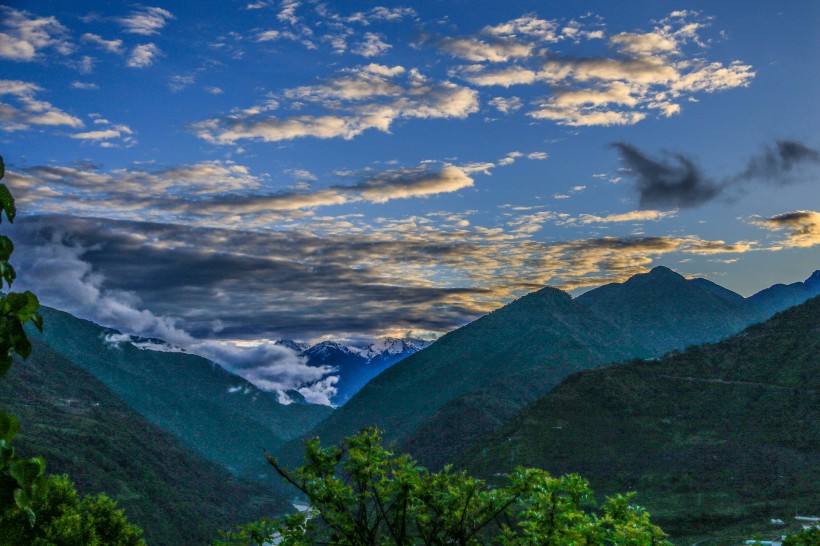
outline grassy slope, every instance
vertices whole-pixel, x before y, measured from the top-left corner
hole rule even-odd
[[[119,502],[131,521],[143,527],[150,545],[204,544],[216,537],[216,531],[265,515],[279,514],[290,507],[260,485],[241,481],[216,464],[206,460],[182,446],[177,440],[130,409],[102,383],[42,343],[35,341],[34,351],[28,362],[16,362],[10,373],[0,381],[0,406],[20,418],[23,429],[15,441],[18,451],[25,456],[44,455],[49,473],[68,473],[82,493],[104,492]],[[264,459],[261,449],[257,457]]]
[[[639,499],[668,531],[681,540],[723,532],[740,539],[753,530],[766,530],[769,518],[790,519],[795,511],[815,509],[820,490],[820,300],[816,298],[719,343],[695,348],[655,361],[637,361],[576,374],[521,412],[483,445],[476,446],[468,457],[470,470],[487,477],[518,464],[541,467],[556,473],[579,472],[590,480],[595,491],[639,490]]]

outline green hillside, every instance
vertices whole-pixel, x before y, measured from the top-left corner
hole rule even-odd
[[[216,464],[208,461],[187,449],[171,436],[129,408],[102,383],[39,341],[34,341],[34,350],[28,361],[15,363],[11,371],[0,384],[0,407],[21,418],[22,428],[14,443],[18,451],[23,456],[45,455],[48,473],[68,473],[80,492],[87,494],[105,492],[125,510],[129,520],[143,528],[149,545],[204,544],[215,538],[217,530],[258,517],[280,513],[290,506],[258,484],[241,481]],[[261,448],[257,456],[264,461]]]
[[[165,352],[140,349],[129,343],[113,344],[105,340],[107,336],[120,333],[44,306],[42,313],[46,327],[42,334],[31,329],[30,336],[47,344],[55,351],[96,377],[132,408],[179,439],[182,443],[208,459],[220,463],[237,475],[268,479],[270,474],[261,454],[263,448],[272,449],[289,439],[304,433],[332,410],[324,406],[295,404],[287,406],[278,403],[274,395],[260,390],[242,378],[201,357],[179,352]]]
[[[509,470],[515,465],[536,466],[558,474],[576,471],[589,479],[594,489],[604,492],[639,490],[639,502],[648,508],[656,521],[679,540],[723,534],[739,539],[754,530],[765,531],[771,518],[790,519],[796,512],[816,510],[820,488],[820,296],[717,344],[696,347],[653,361],[635,361],[574,374],[548,394],[527,407],[488,440],[474,447],[465,459],[469,468],[484,477]]]
[[[499,403],[511,406],[513,411],[551,388],[570,373],[630,356],[642,349],[619,335],[615,327],[586,308],[575,303],[569,295],[554,288],[543,288],[442,337],[431,346],[401,361],[372,380],[346,404],[321,423],[310,435],[319,435],[323,441],[334,442],[366,426],[377,425],[385,430],[387,439],[401,441],[411,438],[424,423],[457,397],[492,387],[504,400]],[[474,430],[438,427],[445,441],[465,445],[490,430],[482,428]],[[290,453],[283,451],[286,460],[293,460],[293,453],[299,446],[292,443]],[[414,451],[413,455],[428,465],[426,454]],[[492,407],[479,405],[479,412]]]

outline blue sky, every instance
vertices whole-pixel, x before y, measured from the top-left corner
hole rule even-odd
[[[245,0],[188,2],[13,2],[0,8],[0,147],[23,218],[15,226],[21,282],[38,291],[45,302],[113,326],[167,337],[188,345],[209,341],[236,346],[278,338],[366,340],[377,335],[439,335],[546,283],[577,292],[664,264],[686,275],[703,276],[747,296],[776,282],[802,281],[819,265],[820,215],[818,115],[820,3],[814,2],[444,2],[396,3]]]

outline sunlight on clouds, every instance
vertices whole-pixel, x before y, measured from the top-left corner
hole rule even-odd
[[[282,118],[268,114],[271,108],[261,105],[225,116],[196,122],[191,126],[196,135],[209,142],[217,144],[231,144],[243,138],[273,142],[304,137],[351,139],[370,129],[388,132],[393,123],[399,119],[452,118],[463,118],[478,110],[478,92],[449,82],[432,82],[417,71],[371,64],[366,66],[342,70],[338,76],[329,79],[319,85],[299,87],[283,91],[281,99],[293,102],[308,103],[323,114],[295,114]],[[274,101],[275,109],[280,107],[279,102]]]
[[[787,239],[781,242],[783,247],[811,247],[820,244],[820,212],[804,210],[798,210],[777,215],[767,218],[756,216],[751,219],[750,223],[775,231],[788,231]]]
[[[508,87],[544,83],[550,86],[551,92],[527,113],[531,118],[552,120],[561,125],[591,126],[632,125],[646,118],[652,110],[666,117],[679,114],[682,108],[677,101],[695,93],[710,93],[747,86],[755,74],[751,66],[738,61],[725,65],[689,55],[683,47],[692,44],[700,50],[707,46],[697,33],[709,26],[708,20],[695,13],[677,13],[660,21],[651,32],[623,32],[610,37],[607,44],[621,55],[617,57],[585,57],[558,56],[547,50],[540,50],[529,44],[528,48],[521,47],[515,56],[503,54],[504,49],[493,56],[483,50],[491,45],[475,38],[445,39],[439,44],[442,49],[453,54],[452,44],[457,44],[462,58],[478,63],[485,61],[497,64],[518,58],[518,63],[500,67],[477,64],[455,67],[450,74],[478,86]],[[575,41],[605,38],[603,31],[583,32],[579,23],[565,28],[562,35],[554,34],[555,25],[540,25],[546,41],[557,41],[567,36]],[[506,36],[512,36],[520,25],[511,23],[492,28],[502,28]],[[502,41],[498,47],[511,45]],[[503,113],[504,102],[499,102]]]

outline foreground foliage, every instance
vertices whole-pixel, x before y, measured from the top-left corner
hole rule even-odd
[[[460,472],[452,472],[449,467],[435,474],[421,467],[407,455],[398,455],[382,447],[380,433],[374,429],[366,429],[333,447],[321,448],[318,439],[306,443],[305,464],[291,473],[270,456],[269,461],[280,475],[306,497],[309,508],[280,520],[263,520],[226,535],[219,545],[263,544],[278,535],[284,546],[321,544],[356,545],[438,545],[443,544],[476,545],[494,544],[515,545],[667,545],[666,536],[659,527],[652,524],[648,512],[632,503],[633,493],[609,498],[597,510],[588,482],[576,474],[556,478],[541,470],[518,468],[506,478],[507,485],[495,487]]]
[[[122,511],[116,508],[116,503],[104,495],[87,496],[81,499],[67,476],[50,475],[43,479],[37,494],[31,502],[31,510],[37,514],[36,524],[31,525],[21,512],[6,511],[0,514],[0,545],[16,545],[49,546],[53,545],[100,546],[144,546],[145,542],[141,539],[142,531],[127,521]]]
[[[140,529],[128,523],[114,502],[103,495],[80,498],[67,477],[45,476],[45,462],[42,457],[22,458],[16,455],[12,441],[19,431],[20,424],[16,417],[0,410],[0,545],[133,546],[143,545]],[[26,360],[33,350],[23,326],[30,321],[42,332],[42,318],[39,313],[39,301],[33,293],[28,291],[21,293],[0,293],[0,378],[10,370],[15,355]],[[10,288],[16,277],[16,272],[9,262],[14,246],[8,236],[0,235],[0,289]],[[5,184],[0,184],[0,223],[4,212],[9,222],[13,222],[16,214],[14,199]],[[0,180],[5,176],[5,164],[0,156]]]

